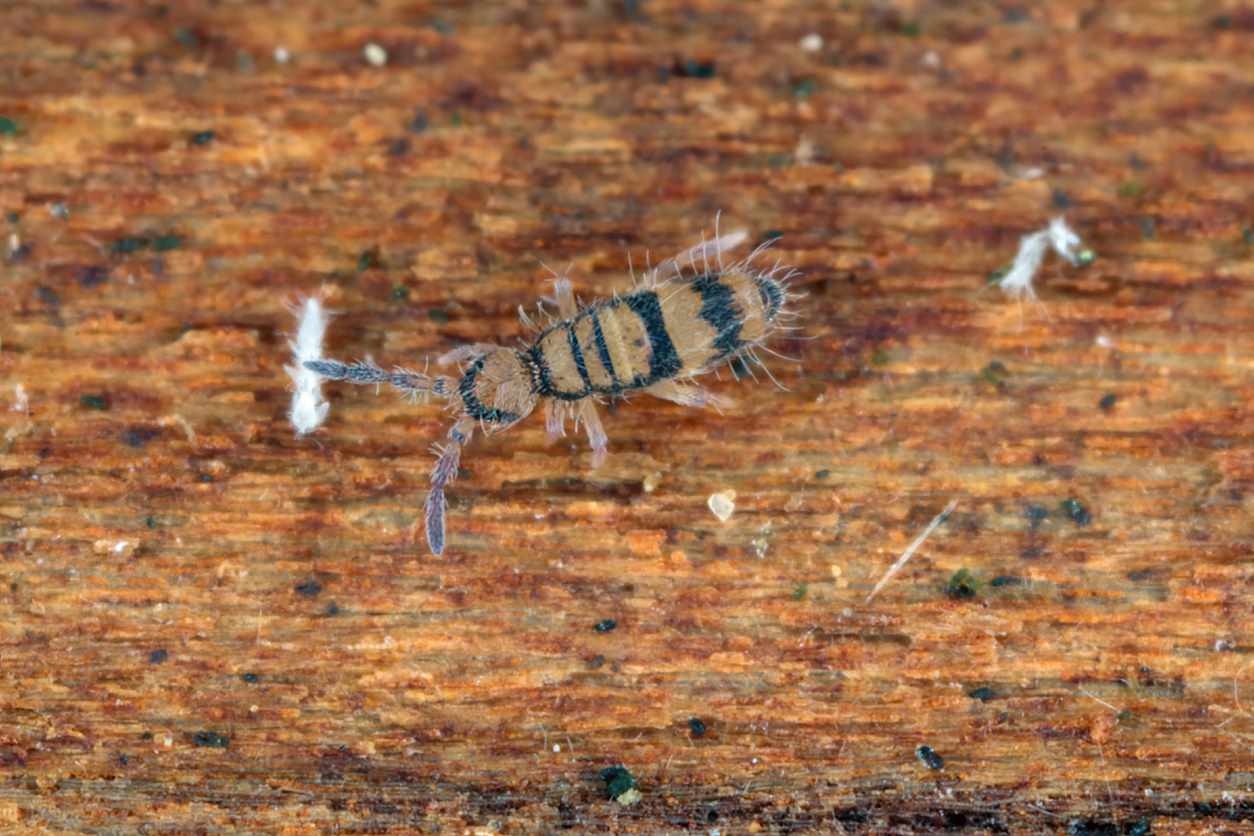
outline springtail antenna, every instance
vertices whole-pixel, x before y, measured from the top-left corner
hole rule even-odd
[[[345,381],[356,384],[389,384],[415,399],[420,399],[430,395],[446,398],[453,394],[456,388],[454,379],[444,376],[432,376],[399,368],[390,371],[382,369],[371,361],[360,361],[349,364],[331,360],[311,360],[304,363],[304,367],[328,379]]]

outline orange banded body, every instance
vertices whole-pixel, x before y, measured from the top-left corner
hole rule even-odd
[[[518,359],[526,370],[535,396],[574,402],[589,397],[614,397],[667,380],[699,375],[716,368],[744,349],[757,345],[768,337],[784,299],[784,290],[774,278],[737,267],[721,272],[715,271],[588,305],[575,316],[550,325],[528,348],[518,352]],[[462,395],[467,414],[491,423],[511,423],[518,418],[512,411],[493,408],[481,403],[473,367],[463,379]]]

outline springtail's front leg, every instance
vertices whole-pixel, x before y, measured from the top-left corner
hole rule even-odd
[[[444,493],[445,487],[456,477],[462,448],[470,441],[475,424],[474,418],[464,417],[455,423],[448,433],[448,442],[440,451],[439,457],[430,477],[431,489],[425,502],[425,523],[428,545],[434,555],[441,555],[445,546],[445,516],[447,505]]]

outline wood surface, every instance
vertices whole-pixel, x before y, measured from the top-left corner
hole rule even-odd
[[[1240,2],[875,3],[685,2],[482,3],[14,2],[0,11],[0,801],[0,827],[28,831],[856,832],[960,830],[1093,833],[1248,832],[1254,812],[1252,535],[1254,364],[1254,7]],[[412,365],[466,341],[519,339],[516,309],[548,293],[547,266],[568,271],[585,300],[627,287],[629,268],[694,243],[719,212],[802,271],[804,338],[778,341],[780,382],[711,382],[740,405],[722,417],[639,397],[605,412],[611,458],[594,472],[582,438],[547,446],[541,417],[469,449],[451,493],[448,553],[432,559],[415,527],[444,414],[368,389],[329,385],[330,419],[314,436],[296,439],[287,420],[288,300],[324,288],[333,309],[328,354]],[[1046,260],[1037,305],[1012,302],[987,283],[1026,235],[1062,212],[1098,256],[1086,269]],[[952,498],[958,508],[869,606],[863,600],[886,568]],[[735,490],[735,514],[720,523],[706,499]]]

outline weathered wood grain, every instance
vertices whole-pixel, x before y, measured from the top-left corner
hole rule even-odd
[[[1254,8],[1236,3],[866,4],[643,2],[428,4],[382,0],[371,4],[12,2],[0,14],[0,332],[0,820],[13,830],[560,830],[776,832],[965,829],[1096,832],[1238,832],[1254,817],[1251,548],[1254,273]],[[787,388],[721,383],[742,405],[721,418],[638,397],[607,415],[612,457],[596,472],[581,441],[547,447],[541,419],[470,449],[451,495],[449,553],[432,560],[414,529],[443,415],[388,395],[330,386],[331,419],[313,438],[295,439],[286,420],[287,298],[325,287],[334,308],[330,353],[412,364],[464,341],[517,339],[515,308],[547,293],[544,263],[570,272],[585,299],[625,287],[627,256],[669,255],[710,227],[717,209],[801,268],[807,336],[777,346],[801,360],[773,365]],[[1062,210],[1099,256],[1086,270],[1046,262],[1039,306],[1019,307],[985,284],[1026,234]],[[882,572],[951,497],[959,508],[870,606],[861,603]],[[620,763],[635,777],[639,801],[608,801],[600,770]],[[736,514],[724,525],[705,508],[709,494],[736,490]],[[382,68],[362,57],[371,41],[388,51]]]

